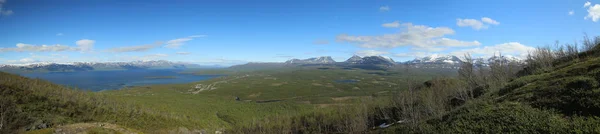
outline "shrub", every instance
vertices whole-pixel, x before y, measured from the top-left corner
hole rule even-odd
[[[493,104],[489,102],[475,102],[459,110],[451,112],[441,120],[432,120],[427,122],[437,127],[437,132],[454,133],[509,133],[513,132],[526,133],[559,133],[567,131],[568,122],[559,115],[551,111],[538,109],[519,103],[505,103]]]

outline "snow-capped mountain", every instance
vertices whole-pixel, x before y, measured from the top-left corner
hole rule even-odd
[[[301,59],[292,59],[285,62],[287,64],[330,64],[337,63],[329,56],[322,56],[320,57],[312,58],[300,60]]]
[[[375,65],[382,64],[389,65],[393,65],[395,64],[394,60],[388,57],[382,56],[370,56],[362,57],[354,55],[352,57],[345,61],[346,63],[355,64],[371,64]]]
[[[84,62],[62,63],[53,63],[47,62],[24,64],[15,64],[1,65],[0,70],[11,71],[73,71],[81,71],[102,70],[106,70],[125,69],[129,70],[134,69],[169,69],[192,68],[197,68],[201,67],[200,65],[188,63],[180,62],[173,62],[162,60],[156,61],[143,61],[121,62]]]
[[[360,56],[354,55],[353,56],[344,62],[349,63],[357,64],[361,62],[362,60],[362,58]]]
[[[418,67],[435,68],[458,68],[462,62],[466,62],[462,59],[456,56],[452,55],[439,55],[435,54],[433,55],[420,58],[416,58],[413,60],[403,62],[404,64],[413,65]],[[496,62],[503,62],[507,63],[509,62],[520,63],[524,63],[524,60],[517,57],[512,56],[508,55],[504,55],[502,56],[494,56],[487,58],[480,57],[478,58],[473,58],[472,61],[475,65],[482,66],[487,66],[491,63]]]
[[[441,55],[434,54],[434,55],[424,57],[420,58],[416,58],[413,60],[405,62],[405,63],[412,64],[458,64],[462,62],[462,60],[456,56],[450,55],[441,56]]]
[[[498,62],[515,62],[520,63],[524,62],[524,60],[520,58],[508,55],[503,55],[501,56],[493,56],[487,59],[487,63]]]

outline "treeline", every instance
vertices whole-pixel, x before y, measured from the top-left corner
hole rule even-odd
[[[271,118],[255,120],[253,124],[239,125],[230,130],[235,133],[371,133],[396,133],[400,132],[409,133],[436,133],[443,132],[466,133],[493,133],[519,131],[536,133],[557,131],[564,132],[600,132],[600,131],[589,131],[600,126],[600,121],[595,117],[589,117],[574,116],[565,121],[560,113],[555,112],[547,107],[541,107],[527,103],[503,101],[506,93],[515,88],[515,83],[527,78],[517,79],[522,77],[554,71],[559,66],[567,66],[582,61],[585,57],[598,56],[600,41],[600,37],[590,38],[586,36],[581,47],[577,44],[569,44],[539,47],[529,53],[525,62],[505,60],[500,52],[485,66],[480,59],[474,59],[468,54],[464,56],[465,60],[458,71],[458,77],[438,77],[421,84],[409,78],[400,81],[408,83],[407,89],[394,94],[391,99],[381,99],[365,100],[361,103],[308,113],[296,115],[275,115]],[[408,68],[405,72],[411,72]]]
[[[526,61],[527,62],[527,66],[523,71],[519,72],[519,76],[523,76],[542,73],[550,71],[557,65],[568,65],[567,62],[576,62],[580,59],[588,56],[592,56],[599,51],[595,51],[600,43],[600,36],[595,37],[591,38],[586,35],[583,40],[582,45],[576,44],[578,43],[560,45],[557,40],[555,45],[551,46],[539,47],[534,51],[529,54]]]
[[[593,70],[597,65],[582,64],[578,68],[563,72],[558,70],[566,66],[579,65],[580,62],[595,63],[589,59],[600,57],[600,36],[592,39],[585,36],[582,47],[576,44],[569,44],[539,47],[529,53],[525,62],[521,63],[497,58],[486,66],[476,63],[481,61],[473,60],[470,55],[465,55],[465,60],[459,69],[457,78],[437,78],[425,83],[426,87],[412,88],[399,94],[395,102],[400,102],[398,106],[402,113],[400,117],[409,121],[393,131],[398,131],[416,133],[446,132],[457,133],[492,133],[517,131],[538,133],[555,132],[570,130],[594,130],[594,127],[600,127],[597,117],[584,117],[575,115],[567,120],[558,119],[572,114],[562,115],[553,111],[557,110],[566,113],[585,113],[598,105],[593,100],[598,100],[598,94],[594,94],[600,80],[587,77],[596,75]],[[514,91],[522,86],[530,86],[520,91]],[[536,79],[545,81],[535,83]]]

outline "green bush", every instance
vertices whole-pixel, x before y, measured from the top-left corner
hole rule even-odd
[[[159,113],[152,113],[146,112],[146,109],[140,109],[127,103],[113,101],[105,99],[92,93],[67,88],[39,79],[31,79],[2,72],[0,72],[0,125],[1,123],[0,133],[15,133],[30,130],[42,129],[55,126],[80,122],[108,122],[144,130],[171,127],[175,127],[171,124],[175,119],[170,119]]]
[[[516,132],[523,133],[559,133],[568,131],[568,121],[564,119],[558,114],[551,111],[538,109],[519,103],[503,103],[495,104],[488,102],[479,102],[477,103],[473,103],[459,110],[451,112],[441,120],[432,120],[428,122],[434,126],[437,126],[437,132],[454,133],[512,133]]]
[[[571,118],[571,121],[570,128],[571,126],[570,133],[586,134],[591,133],[600,133],[600,118],[595,116],[591,117],[590,117],[575,116]]]

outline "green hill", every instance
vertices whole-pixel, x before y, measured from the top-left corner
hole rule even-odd
[[[454,108],[442,116],[423,119],[413,124],[400,125],[384,132],[406,132],[429,133],[443,132],[448,133],[571,133],[600,133],[600,84],[600,45],[583,52],[565,56],[555,57],[546,67],[536,66],[532,61],[526,69],[519,72],[522,76],[509,81],[498,89],[488,88],[484,94],[477,98],[467,101],[464,105]]]
[[[204,81],[182,84],[170,84],[132,87],[120,90],[97,92],[87,92],[63,87],[43,80],[26,78],[16,75],[0,72],[0,133],[36,132],[49,133],[57,131],[70,132],[81,131],[64,129],[84,127],[88,132],[123,132],[174,133],[223,131],[237,133],[600,133],[600,57],[600,38],[584,52],[553,50],[540,47],[528,60],[524,68],[517,64],[501,62],[491,64],[487,67],[474,68],[473,64],[465,63],[456,76],[453,70],[398,68],[391,68],[387,70],[370,70],[335,67],[302,67],[234,72],[227,70],[204,70],[200,73],[228,72],[226,76]]]
[[[361,114],[347,112],[340,114],[336,107],[344,107],[364,103],[373,103],[383,100],[388,100],[391,93],[403,89],[404,85],[401,80],[406,79],[409,74],[417,81],[424,81],[441,73],[452,75],[451,70],[416,70],[378,71],[357,69],[306,67],[277,69],[236,73],[214,79],[192,83],[143,86],[134,87],[120,90],[97,92],[89,92],[76,89],[68,88],[39,79],[32,79],[7,73],[0,73],[1,112],[4,117],[2,132],[51,132],[58,128],[62,129],[73,124],[113,124],[146,132],[167,132],[184,128],[191,131],[216,131],[229,130],[236,131],[238,127],[251,129],[253,124],[262,123],[263,119],[280,118],[289,123],[296,119],[303,119],[317,117],[325,120],[309,120],[312,124],[322,121],[333,123],[342,119],[348,115]],[[199,88],[193,88],[199,84],[206,85],[212,85],[215,89],[198,92]],[[241,101],[236,101],[234,97],[239,97]],[[311,132],[328,132],[326,131],[307,131]],[[271,123],[268,125],[280,125]],[[349,111],[344,109],[338,110]]]
[[[95,122],[104,122],[121,125],[145,131],[157,131],[169,128],[176,128],[180,126],[185,126],[186,121],[168,116],[162,113],[153,112],[153,110],[141,108],[131,103],[125,102],[114,101],[107,99],[102,95],[75,89],[66,88],[43,80],[26,78],[21,76],[0,72],[0,133],[17,133],[34,130],[43,129],[50,132],[55,128],[64,125],[76,123]]]

